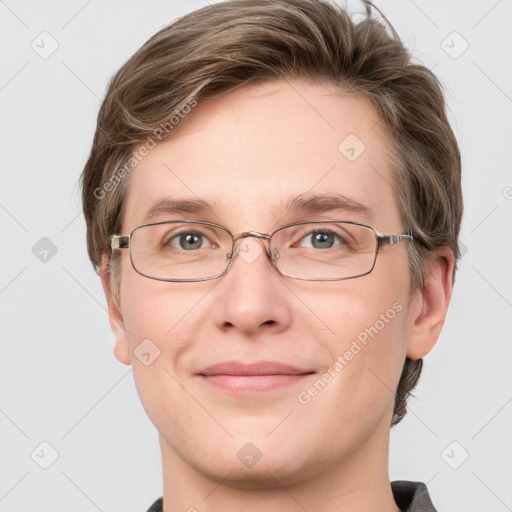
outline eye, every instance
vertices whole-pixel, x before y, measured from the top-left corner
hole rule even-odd
[[[184,231],[177,234],[174,233],[166,238],[162,244],[165,248],[169,246],[175,249],[187,251],[192,251],[203,248],[210,247],[212,244],[207,236],[200,232],[196,231]],[[212,247],[218,247],[214,242]]]
[[[330,230],[315,230],[317,231],[312,231],[302,238],[302,242],[308,240],[309,244],[300,243],[299,246],[304,247],[308,247],[316,249],[328,249],[334,247],[337,239],[339,241],[338,245],[344,245],[345,241],[340,235]]]

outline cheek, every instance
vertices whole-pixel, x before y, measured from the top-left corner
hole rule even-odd
[[[122,297],[123,318],[128,341],[135,380],[142,402],[146,408],[161,405],[157,403],[164,394],[168,395],[172,386],[180,386],[172,380],[174,375],[181,380],[184,369],[179,366],[182,354],[186,352],[194,342],[194,333],[204,320],[206,313],[204,309],[207,302],[202,300],[209,290],[211,283],[182,283],[162,282],[146,278],[129,269],[123,276]]]
[[[321,401],[325,401],[323,410],[327,410],[329,404],[344,404],[343,409],[349,413],[344,418],[349,421],[357,421],[357,416],[377,414],[394,401],[394,394],[402,369],[406,352],[405,332],[407,323],[408,291],[406,280],[398,275],[402,270],[397,266],[397,270],[387,267],[387,279],[380,275],[378,268],[373,275],[361,278],[359,282],[345,282],[343,293],[329,295],[323,290],[321,317],[330,328],[331,334],[324,337],[323,344],[329,353],[330,365],[323,368],[324,372],[316,389],[311,389],[305,400],[324,389],[330,388]],[[334,416],[339,413],[334,409]]]
[[[176,379],[176,364],[182,352],[186,350],[191,339],[183,335],[189,328],[194,316],[193,304],[198,302],[198,298],[179,289],[179,283],[168,283],[151,280],[134,273],[127,273],[124,277],[122,294],[123,315],[130,352],[135,384],[142,404],[147,414],[158,427],[160,431],[177,431],[183,423],[183,418],[177,423],[173,414],[166,414],[165,411],[179,410],[186,416],[187,412],[180,402],[180,386]]]
[[[400,302],[390,302],[389,307],[379,308],[367,308],[364,316],[353,317],[347,316],[346,321],[352,320],[351,326],[345,325],[343,337],[336,342],[329,345],[329,351],[333,362],[319,377],[309,388],[304,389],[298,400],[302,405],[303,411],[314,425],[312,436],[315,429],[320,430],[325,438],[331,439],[330,448],[348,450],[347,442],[350,446],[361,444],[370,437],[381,422],[391,414],[394,403],[394,395],[402,369],[405,352],[403,337],[406,311]],[[329,452],[324,455],[329,458]]]
[[[373,302],[371,297],[352,300],[352,309],[339,317],[340,321],[336,326],[337,335],[335,340],[329,343],[329,351],[336,367],[337,373],[345,375],[342,380],[353,382],[361,377],[368,378],[367,372],[375,372],[378,376],[381,371],[384,378],[390,369],[392,377],[397,364],[402,365],[405,357],[405,341],[404,337],[406,321],[406,308],[402,301],[391,298],[393,297],[381,298]]]
[[[184,342],[180,334],[188,331],[194,323],[199,321],[203,307],[201,300],[212,285],[201,283],[178,283],[159,281],[146,278],[129,269],[123,282],[122,295],[123,315],[130,345],[133,351],[143,339],[148,338],[154,342],[162,352],[168,355],[180,351]],[[173,358],[169,358],[168,363],[172,364]]]

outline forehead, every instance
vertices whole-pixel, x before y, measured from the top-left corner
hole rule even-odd
[[[386,223],[396,224],[399,220],[392,185],[393,180],[388,157],[390,149],[385,128],[371,102],[366,97],[344,94],[333,86],[300,82],[276,81],[255,85],[248,85],[199,104],[172,130],[172,139],[159,143],[144,156],[130,174],[122,228],[131,229],[149,220],[165,220],[165,208],[160,208],[159,218],[150,218],[162,204],[185,200],[202,203],[203,209],[183,211],[179,218],[193,217],[222,223],[233,229],[267,229],[286,213],[301,214],[300,210],[293,210],[297,197],[315,196],[318,203],[324,195],[343,197],[344,202],[362,206],[358,220],[379,219]],[[347,215],[357,216],[357,208],[347,208]]]

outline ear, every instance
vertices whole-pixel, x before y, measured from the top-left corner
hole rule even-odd
[[[407,356],[412,360],[420,359],[430,352],[437,341],[444,323],[452,292],[452,279],[454,268],[454,261],[453,252],[448,248],[440,248],[430,254],[425,263],[425,280],[424,289],[416,291],[411,305],[407,341]]]
[[[120,307],[115,303],[111,288],[109,273],[109,264],[108,259],[105,255],[102,259],[99,272],[103,288],[107,302],[110,325],[115,337],[114,352],[115,357],[122,363],[127,365],[131,364],[129,344],[126,335],[123,316]]]

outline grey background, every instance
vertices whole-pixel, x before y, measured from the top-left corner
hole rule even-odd
[[[101,285],[88,260],[77,182],[92,142],[96,116],[108,79],[137,48],[162,26],[189,11],[207,4],[204,0],[91,1],[28,1],[0,0],[0,37],[3,58],[0,71],[1,151],[0,223],[2,268],[0,276],[0,511],[143,511],[163,492],[157,433],[140,404],[130,368],[122,365],[112,355],[112,340]],[[451,120],[462,150],[465,211],[461,238],[464,252],[446,325],[438,345],[426,359],[424,372],[405,420],[391,432],[390,478],[427,481],[434,504],[440,511],[463,510],[468,512],[512,510],[512,391],[511,380],[512,282],[511,263],[512,177],[510,169],[512,158],[512,0],[482,0],[478,2],[409,0],[377,1],[415,56],[438,74],[445,85]],[[52,48],[52,39],[59,45],[53,54],[40,56]],[[59,456],[47,470],[41,467],[53,461],[53,449]]]

